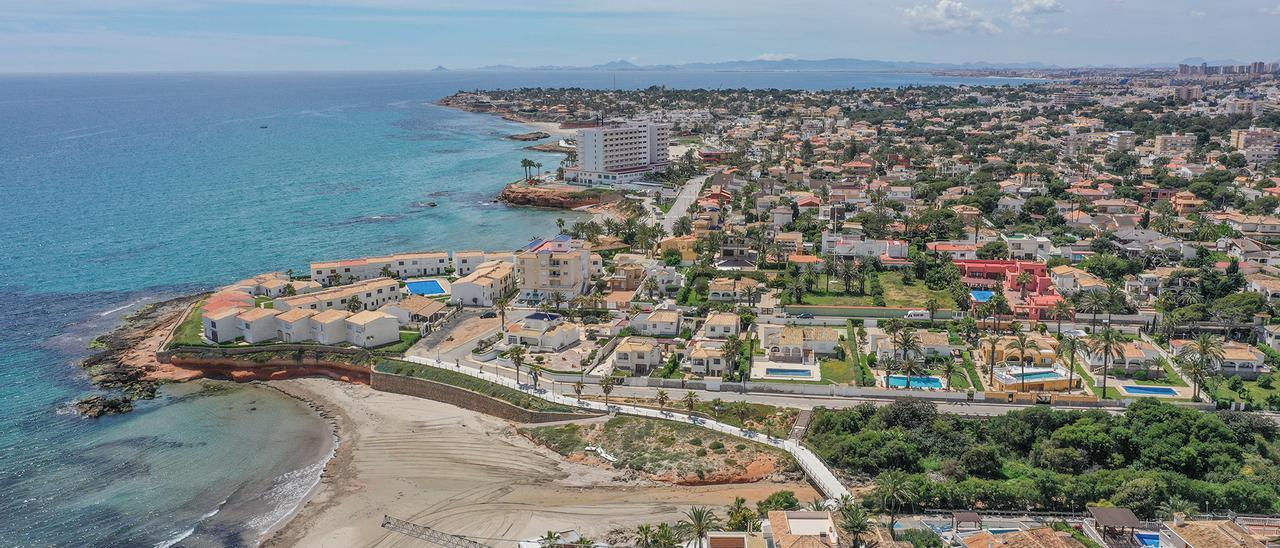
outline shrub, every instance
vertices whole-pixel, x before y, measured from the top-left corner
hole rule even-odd
[[[693,438],[689,440],[688,441],[689,444],[695,446],[701,446],[703,441],[699,438]]]
[[[703,457],[707,456],[707,450],[704,448],[700,448],[696,451],[695,455],[699,457]]]
[[[1139,370],[1133,374],[1133,378],[1137,380],[1144,381],[1148,379],[1148,372],[1144,370]]]
[[[1262,374],[1257,379],[1257,383],[1259,387],[1266,389],[1271,389],[1274,383],[1273,378],[1270,374]]]
[[[724,444],[719,441],[713,441],[707,446],[713,450],[719,450],[724,448]]]
[[[1239,393],[1243,393],[1245,386],[1243,379],[1237,375],[1233,375],[1228,381],[1228,388],[1234,392]]]

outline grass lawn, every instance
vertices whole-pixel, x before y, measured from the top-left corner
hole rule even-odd
[[[977,370],[976,365],[971,356],[970,352],[966,350],[962,355],[963,357],[964,369],[968,376],[970,381],[970,385],[977,391],[983,391],[984,387],[981,376]]]
[[[901,273],[895,272],[880,272],[879,276],[881,285],[884,290],[885,305],[889,307],[910,308],[924,308],[924,303],[931,298],[936,299],[941,308],[954,308],[955,304],[948,290],[931,290],[920,279],[910,285],[903,285]],[[874,297],[870,295],[857,296],[842,293],[843,285],[838,279],[831,280],[831,293],[826,292],[826,276],[822,275],[815,285],[815,291],[807,294],[804,299],[804,304],[846,306],[874,306]]]
[[[1228,401],[1248,401],[1257,406],[1265,408],[1267,398],[1273,395],[1280,394],[1280,389],[1274,385],[1270,389],[1259,386],[1257,382],[1252,380],[1244,381],[1244,389],[1239,392],[1233,391],[1229,386],[1228,379],[1222,378],[1214,382],[1212,395],[1215,400]],[[1202,399],[1208,392],[1208,387],[1202,387]]]
[[[1165,360],[1161,360],[1163,369],[1165,374],[1163,378],[1147,380],[1133,380],[1134,384],[1148,386],[1170,386],[1183,387],[1187,385],[1174,369],[1172,365]]]
[[[384,360],[375,367],[376,371],[419,378],[450,385],[469,390],[497,399],[505,401],[515,406],[534,411],[571,413],[575,411],[573,407],[552,403],[516,390],[464,374],[428,366],[394,360]]]
[[[840,360],[828,359],[822,361],[820,365],[821,377],[826,382],[838,384],[847,384],[855,382],[858,374],[858,368],[854,359],[846,360]]]
[[[1076,368],[1076,372],[1084,381],[1086,385],[1090,388],[1092,393],[1104,399],[1118,399],[1126,397],[1120,393],[1118,389],[1108,386],[1105,394],[1101,394],[1092,376],[1086,370],[1083,365],[1077,364]]]
[[[392,343],[373,348],[373,351],[387,353],[402,354],[421,339],[421,334],[416,331],[400,331],[400,342]]]
[[[170,346],[206,346],[202,339],[202,332],[203,328],[201,316],[205,301],[201,300],[193,309],[190,314],[176,329],[172,340]]]
[[[260,295],[254,297],[255,306],[259,308],[264,308],[273,309],[274,307],[273,299],[270,297]]]
[[[656,205],[660,211],[661,210],[665,214],[669,213],[673,206],[675,201],[669,202],[658,202]]]
[[[967,390],[971,387],[970,380],[964,368],[958,367],[948,380],[948,387],[953,390]],[[931,371],[931,374],[941,377],[942,374],[941,370]]]

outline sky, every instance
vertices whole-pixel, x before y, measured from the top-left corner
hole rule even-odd
[[[788,58],[817,59],[840,57],[897,61],[956,62],[1041,62],[1063,66],[1169,64],[1188,58],[1280,61],[1280,0],[767,0],[191,0],[0,0],[0,72],[202,71],[249,70],[389,70],[476,67],[490,65],[588,65],[618,60],[649,64]]]

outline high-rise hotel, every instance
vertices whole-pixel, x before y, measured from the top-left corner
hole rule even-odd
[[[608,185],[637,181],[651,173],[665,171],[670,165],[668,146],[670,135],[670,125],[650,122],[629,122],[609,124],[577,130],[577,165],[566,170],[565,179],[583,184]]]

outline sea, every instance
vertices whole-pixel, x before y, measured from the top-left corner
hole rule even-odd
[[[492,200],[503,185],[522,176],[521,159],[530,158],[553,171],[563,157],[523,150],[524,143],[505,138],[528,128],[491,116],[434,106],[433,101],[460,90],[546,86],[622,89],[649,87],[831,89],[933,85],[1019,85],[1023,80],[943,77],[924,74],[860,72],[531,71],[495,72],[415,72],[0,75],[0,546],[253,546],[305,499],[333,448],[328,424],[303,404],[266,387],[209,381],[169,386],[128,414],[89,420],[76,414],[69,404],[94,389],[77,363],[90,353],[89,342],[146,303],[203,290],[269,270],[306,270],[309,261],[413,250],[514,249],[534,238],[554,236],[557,219],[573,213],[507,207]]]

